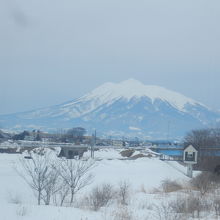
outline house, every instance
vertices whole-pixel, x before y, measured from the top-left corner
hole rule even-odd
[[[73,145],[71,146],[62,146],[61,148],[60,155],[59,153],[58,157],[64,157],[68,159],[73,159],[77,157],[81,158],[84,155],[82,154],[88,150],[88,146],[84,145]]]

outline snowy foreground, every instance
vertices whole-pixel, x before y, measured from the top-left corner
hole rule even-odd
[[[28,220],[124,220],[139,219],[143,220],[152,219],[169,219],[169,217],[163,217],[163,210],[159,211],[160,204],[164,204],[169,200],[176,196],[177,192],[169,193],[165,193],[161,191],[161,182],[167,179],[172,180],[176,180],[180,183],[186,185],[190,178],[185,176],[186,168],[180,165],[176,162],[165,162],[161,161],[156,157],[146,158],[139,158],[135,160],[124,160],[118,150],[110,149],[105,149],[95,152],[95,166],[92,170],[94,177],[92,184],[88,185],[76,195],[76,205],[73,207],[59,207],[54,205],[46,206],[44,205],[38,206],[33,192],[22,178],[17,174],[16,169],[19,165],[18,159],[21,155],[0,154],[0,219],[5,220],[27,219]],[[104,183],[112,184],[116,189],[121,181],[126,181],[129,185],[130,192],[128,205],[124,206],[119,205],[117,202],[113,202],[97,211],[93,211],[79,206],[79,201],[95,187]]]

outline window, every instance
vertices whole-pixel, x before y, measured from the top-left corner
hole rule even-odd
[[[195,152],[185,152],[185,161],[195,161]]]

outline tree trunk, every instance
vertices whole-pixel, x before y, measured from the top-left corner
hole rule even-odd
[[[70,204],[72,205],[73,204],[74,192],[75,191],[71,191],[71,195]]]
[[[64,201],[65,197],[64,196],[61,200],[60,205],[62,208]]]
[[[63,206],[64,201],[66,197],[66,195],[63,195],[61,198],[60,206]]]
[[[38,191],[38,205],[42,204],[41,203],[41,191]]]
[[[44,205],[49,205],[50,203],[50,194],[48,194],[46,198],[46,204]]]
[[[64,194],[61,194],[61,199],[60,206],[63,206],[63,204],[65,200],[66,196],[67,197],[69,190],[68,188],[67,190],[62,193]]]

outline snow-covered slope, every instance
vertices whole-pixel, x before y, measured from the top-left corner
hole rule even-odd
[[[114,101],[122,98],[127,100],[128,101],[135,97],[135,98],[148,97],[152,102],[152,103],[157,99],[168,102],[169,103],[174,107],[180,110],[184,110],[184,106],[187,104],[196,104],[196,102],[195,101],[180,94],[175,92],[173,92],[162,87],[151,85],[145,85],[138,81],[133,79],[129,79],[118,84],[108,83],[105,84],[92,91],[92,92],[82,97],[80,100],[87,101],[92,100],[96,100],[100,102],[100,104],[112,103]]]
[[[158,138],[182,136],[187,131],[196,128],[212,125],[220,118],[220,114],[211,110],[204,105],[180,94],[158,86],[149,85],[145,85],[138,81],[133,79],[129,79],[120,83],[106,83],[97,88],[85,95],[79,98],[69,102],[47,108],[17,114],[0,116],[0,125],[6,128],[18,128],[22,129],[26,128],[40,128],[44,130],[63,128],[68,128],[76,126],[82,126],[90,131],[95,128],[101,133],[108,135],[120,135],[147,136],[154,138]]]

